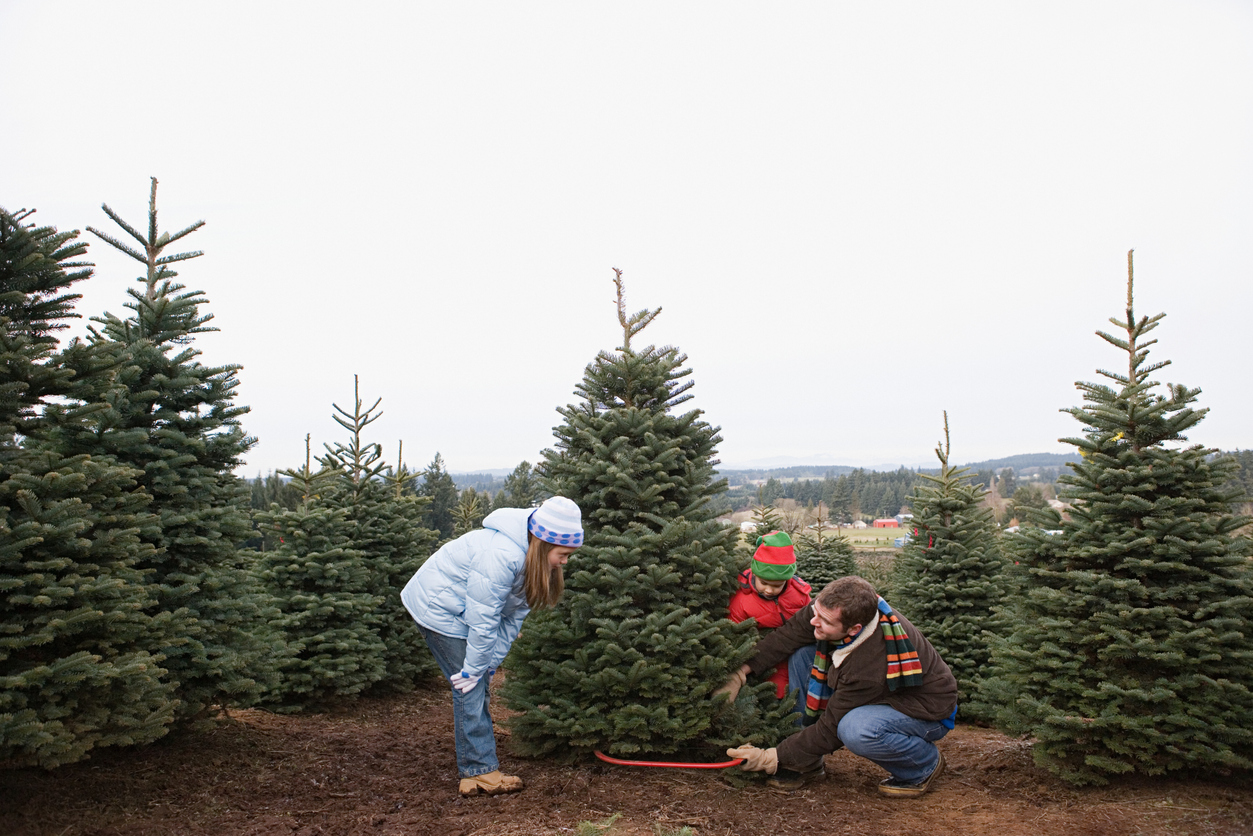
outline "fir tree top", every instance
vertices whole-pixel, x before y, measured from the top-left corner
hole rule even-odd
[[[655,347],[650,345],[641,351],[631,349],[631,339],[651,323],[661,312],[662,308],[643,309],[629,316],[626,312],[622,271],[614,267],[618,318],[623,331],[623,344],[618,349],[619,355],[601,350],[593,364],[589,365],[584,380],[576,388],[576,393],[584,397],[593,411],[621,406],[659,412],[667,411],[692,398],[687,392],[694,384],[690,381],[678,386],[677,381],[691,374],[691,370],[679,368],[689,359],[672,346]]]
[[[1138,454],[1145,449],[1173,441],[1186,441],[1183,433],[1201,421],[1209,410],[1189,407],[1201,390],[1167,383],[1168,398],[1153,392],[1158,383],[1148,378],[1151,374],[1170,364],[1169,360],[1146,364],[1149,347],[1157,343],[1156,339],[1143,340],[1165,316],[1164,312],[1136,320],[1133,302],[1133,251],[1128,251],[1128,272],[1125,322],[1112,317],[1108,321],[1125,332],[1125,338],[1098,331],[1097,335],[1127,354],[1127,370],[1126,375],[1102,369],[1097,370],[1098,374],[1119,384],[1118,390],[1102,383],[1076,382],[1089,406],[1063,409],[1088,427],[1084,437],[1061,439],[1077,446],[1084,460],[1091,463],[1098,455],[1106,465],[1116,461],[1120,452],[1128,450]]]
[[[661,312],[661,307],[626,315],[622,271],[614,267],[618,317],[624,340],[617,352],[600,351],[575,390],[586,402],[557,408],[566,422],[555,429],[557,450],[547,450],[538,469],[548,492],[575,497],[589,513],[591,528],[602,525],[621,531],[636,522],[658,530],[678,516],[692,520],[713,518],[708,507],[709,499],[726,490],[726,479],[714,481],[719,429],[701,420],[698,408],[675,416],[671,410],[690,399],[691,381],[680,382],[692,372],[682,367],[688,357],[673,346],[631,348],[631,340]],[[586,471],[585,462],[596,461],[595,472]]]

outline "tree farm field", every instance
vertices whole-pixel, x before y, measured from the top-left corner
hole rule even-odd
[[[825,833],[963,836],[1160,836],[1230,836],[1253,833],[1253,789],[1245,781],[1210,774],[1115,781],[1104,787],[1075,788],[1033,765],[1028,742],[962,723],[939,744],[949,765],[932,792],[917,800],[891,800],[877,795],[878,768],[841,750],[826,759],[826,778],[790,795],[776,793],[734,771],[613,766],[588,756],[571,763],[520,758],[511,750],[507,711],[499,701],[493,705],[503,770],[524,777],[528,786],[518,795],[464,799],[457,794],[450,694],[433,685],[402,696],[354,700],[326,713],[283,715],[245,709],[206,732],[163,739],[146,747],[96,751],[89,760],[50,771],[33,768],[0,772],[0,832],[6,836],[263,836],[270,834],[305,836],[680,836],[814,836]],[[497,691],[506,672],[500,672],[492,687]]]

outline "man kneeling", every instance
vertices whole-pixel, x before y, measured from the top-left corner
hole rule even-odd
[[[760,674],[815,643],[813,669],[805,702],[804,728],[772,749],[744,746],[727,750],[729,756],[746,759],[741,769],[770,773],[769,786],[791,791],[824,774],[823,756],[842,747],[883,767],[891,776],[879,784],[879,793],[892,797],[915,797],[926,793],[944,769],[944,758],[934,744],[953,728],[957,704],[957,684],[952,672],[929,642],[910,622],[892,609],[866,580],[850,575],[827,584],[814,601],[757,644],[754,656],[717,691],[733,699],[749,673]]]

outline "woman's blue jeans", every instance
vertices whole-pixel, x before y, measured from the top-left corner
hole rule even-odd
[[[886,705],[868,705],[852,709],[840,721],[837,734],[846,748],[886,769],[894,779],[911,784],[920,783],[932,773],[938,764],[939,754],[934,742],[945,736],[949,729],[940,722],[914,719]]]
[[[452,687],[456,758],[459,776],[465,779],[499,770],[492,720],[488,710],[488,679],[485,674],[468,693],[462,694]],[[466,653],[466,640],[443,635],[417,624],[446,680],[461,671]]]

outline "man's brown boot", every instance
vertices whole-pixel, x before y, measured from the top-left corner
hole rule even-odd
[[[481,792],[490,795],[495,795],[518,791],[523,788],[523,782],[521,778],[504,774],[497,770],[485,774],[461,779],[459,788],[461,796],[474,796]]]

